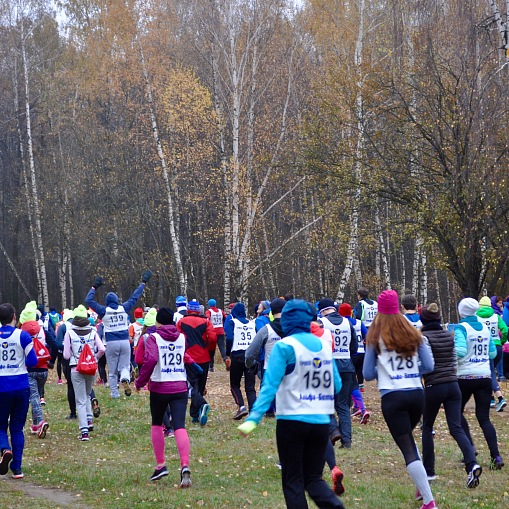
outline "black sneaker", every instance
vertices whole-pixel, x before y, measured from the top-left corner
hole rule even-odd
[[[165,476],[168,476],[168,471],[165,465],[161,467],[156,469],[151,477],[151,480],[154,481],[159,479]]]
[[[276,417],[276,416],[275,412],[266,412],[265,415],[266,418],[272,419]]]
[[[246,406],[241,406],[233,418],[233,420],[239,420],[248,415],[249,412],[248,411],[245,407]]]
[[[342,436],[338,428],[336,428],[331,432],[329,433],[329,437],[333,446],[339,441],[341,440]]]
[[[12,477],[14,479],[22,479],[24,476],[23,472],[19,469],[20,470],[13,470]]]
[[[7,474],[9,465],[13,457],[12,451],[10,449],[4,448],[6,449],[2,449],[1,453],[0,468],[0,475],[4,475]]]
[[[183,488],[187,488],[191,487],[192,484],[191,479],[191,473],[190,469],[186,466],[184,466],[181,471],[181,482],[180,487]]]
[[[101,410],[97,398],[93,398],[91,401],[93,410],[93,416],[97,419],[100,415]]]
[[[70,415],[66,417],[66,420],[75,420],[77,419],[77,415],[70,414]]]
[[[489,469],[490,467],[490,470],[500,470],[505,464],[500,455],[495,456],[497,457],[491,458]]]
[[[475,464],[472,468],[470,472],[468,474],[467,484],[467,488],[476,488],[479,484],[479,478],[482,473],[482,468],[477,464]]]
[[[129,385],[129,381],[127,379],[123,379],[125,380],[122,380],[122,385],[124,389],[125,396],[127,397],[131,396],[131,389]]]

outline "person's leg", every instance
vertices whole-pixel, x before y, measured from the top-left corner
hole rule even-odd
[[[93,385],[96,379],[96,375],[85,375],[86,391],[87,396],[86,401],[87,423],[92,422],[93,418],[92,405],[92,398],[95,398],[95,393],[94,393],[93,389]],[[94,395],[92,396],[93,392]]]
[[[491,374],[492,390],[495,393],[500,393],[500,386],[498,382],[496,373],[495,368],[495,364],[493,359],[490,359],[490,370]]]
[[[276,427],[276,436],[278,452],[281,466],[282,487],[287,507],[294,509],[308,509],[305,493],[303,466],[305,441],[307,434],[305,430],[305,423],[297,421],[278,419]]]
[[[164,455],[165,445],[164,434],[162,425],[164,414],[171,398],[172,395],[150,392],[150,408],[152,417],[151,436],[152,443],[158,469],[165,466],[165,453]]]
[[[352,357],[352,359],[356,372],[356,377],[358,385],[359,385],[359,389],[363,389],[363,386],[364,380],[362,371],[364,358],[365,354],[361,353],[356,355]]]
[[[199,415],[199,411],[202,405],[207,403],[206,402],[199,390],[199,376],[193,369],[186,365],[187,380],[192,389],[191,393],[190,416],[194,419],[198,419]]]
[[[457,382],[452,382],[450,383],[441,385],[447,385],[447,395],[443,402],[448,427],[451,435],[457,443],[463,455],[466,471],[469,472],[476,463],[476,458],[472,446],[461,425],[461,392]]]
[[[43,420],[43,416],[42,407],[40,402],[40,398],[38,390],[38,384],[36,374],[35,372],[28,373],[30,390],[30,401],[32,412],[32,421],[34,426],[38,426]]]
[[[131,349],[129,340],[122,340],[117,342],[121,344],[119,346],[119,351],[118,370],[120,373],[120,378],[121,382],[128,381],[126,382],[130,383],[131,359]]]
[[[67,381],[67,396],[70,412],[70,417],[77,418],[75,397],[74,388],[72,382],[71,373],[71,369],[69,365],[69,361],[64,359],[63,365],[64,375]]]
[[[509,352],[503,352],[502,363],[503,361],[503,373],[506,379],[509,380]]]
[[[181,462],[181,468],[189,465],[190,445],[188,435],[185,429],[185,419],[187,404],[187,394],[185,393],[172,395],[173,397],[170,401],[170,405],[175,432],[175,436],[177,448],[178,449]]]
[[[498,443],[495,429],[490,419],[491,384],[490,379],[476,379],[476,387],[473,393],[475,404],[475,409],[476,417],[482,430],[490,451],[491,458],[494,458],[499,455]]]
[[[343,505],[322,477],[325,451],[330,441],[328,435],[328,425],[314,424],[307,424],[308,432],[305,441],[303,455],[303,466],[304,488],[315,503],[320,508],[343,508]]]
[[[203,369],[203,373],[199,374],[198,377],[198,388],[201,395],[203,396],[205,393],[206,386],[209,367],[209,362],[204,362],[206,363],[199,363],[200,367]]]
[[[244,366],[244,383],[246,395],[247,398],[249,411],[251,411],[256,400],[256,391],[255,387],[256,381],[256,376],[254,373],[250,373],[248,369]]]
[[[57,372],[59,382],[61,379],[62,381],[62,367],[63,353],[59,351],[57,355]]]
[[[109,375],[108,379],[110,387],[111,398],[116,399],[120,398],[120,395],[118,391],[118,371],[120,351],[119,341],[111,341],[107,343],[106,352],[105,353],[109,371]]]
[[[472,447],[474,446],[467,421],[463,414],[464,413],[464,409],[473,392],[473,384],[474,380],[463,379],[459,379],[458,382],[461,394],[461,424],[464,431]]]
[[[11,449],[9,442],[7,431],[9,426],[9,422],[10,416],[14,407],[16,403],[17,395],[18,391],[11,391],[7,392],[0,392],[0,454],[2,449]]]
[[[98,363],[98,368],[100,379],[105,383],[107,382],[106,369],[105,370],[106,362],[106,357],[107,356],[103,355],[99,358]]]
[[[336,395],[335,402],[335,408],[338,418],[338,425],[341,435],[341,441],[343,446],[347,447],[351,446],[351,421],[349,399],[350,399],[353,380],[355,373],[344,373],[340,373],[342,381],[342,387],[340,393]]]
[[[244,406],[244,402],[241,390],[241,384],[242,376],[244,372],[245,364],[237,357],[231,357],[230,378],[230,387],[232,395],[237,406],[240,408]]]
[[[325,461],[328,465],[331,471],[332,471],[335,466],[337,466],[334,448],[329,438],[325,452]]]
[[[168,406],[165,411],[164,415],[163,416],[163,424],[166,429],[167,430],[171,429],[170,421],[171,411],[169,406]]]
[[[48,371],[43,371],[45,372],[41,372],[37,373],[37,378],[38,390],[40,397],[40,398],[44,398],[44,393],[45,385],[47,381],[48,377]]]
[[[217,336],[217,346],[219,349],[221,356],[224,362],[226,359],[225,340],[225,336],[224,334],[220,334],[218,335]]]
[[[433,426],[444,397],[443,384],[437,385],[425,388],[425,403],[423,415],[422,439],[423,463],[428,476],[432,476],[435,475],[435,461],[433,432]]]
[[[78,372],[71,373],[71,378],[73,383],[75,395],[77,409],[77,413],[79,421],[79,428],[82,433],[88,433],[87,405],[87,401],[89,401],[89,398],[87,394],[87,390],[85,378],[85,375]]]
[[[19,391],[16,391],[18,394],[15,399],[11,408],[10,421],[9,425],[12,447],[13,458],[10,467],[12,471],[21,470],[23,452],[25,441],[23,429],[26,422],[30,399],[30,389],[23,389]]]
[[[210,359],[209,364],[209,371],[213,372],[214,370],[214,364],[215,358],[214,360],[215,354],[215,349],[213,350],[209,350]]]

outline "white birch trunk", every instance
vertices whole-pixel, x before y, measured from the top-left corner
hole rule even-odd
[[[401,275],[402,279],[402,291],[404,295],[406,292],[406,270],[404,252],[404,247],[402,243],[400,253],[400,260],[402,271]]]
[[[427,304],[428,298],[428,284],[427,261],[427,257],[426,250],[423,248],[421,251],[421,273],[422,277],[421,282],[421,300],[420,302],[423,306]]]
[[[415,240],[414,253],[413,267],[412,286],[412,294],[419,300],[418,292],[419,290],[419,275],[421,252],[422,238],[419,232]]]
[[[152,93],[143,51],[141,44],[138,39],[138,44],[140,52],[143,74],[145,82],[151,119],[153,135],[161,165],[163,172],[163,176],[165,183],[168,205],[168,209],[170,233],[177,271],[180,290],[185,297],[187,294],[187,282],[181,257],[180,242],[180,237],[179,233],[175,227],[174,210],[173,198],[169,173],[167,168],[166,161],[159,135],[158,126],[154,106]]]
[[[383,280],[385,284],[385,290],[391,290],[390,275],[387,260],[387,256],[383,232],[381,225],[378,209],[375,214],[375,220],[377,228],[378,243],[379,247],[380,257],[380,263],[381,275],[383,276]]]
[[[35,165],[34,159],[31,126],[29,90],[28,71],[28,66],[26,57],[26,53],[24,27],[24,19],[21,18],[20,28],[21,30],[21,45],[23,69],[25,84],[25,107],[26,113],[27,135],[28,152],[33,204],[34,208],[35,229],[35,233],[37,249],[37,256],[39,260],[42,298],[42,303],[46,309],[49,305],[49,300],[45,261],[42,237],[41,216],[36,182]]]
[[[441,297],[440,288],[437,269],[435,267],[434,272],[435,286],[437,297],[437,305],[438,305],[441,316],[444,317],[444,312],[442,305],[442,301]],[[445,320],[443,320],[443,323],[445,323]]]
[[[62,309],[67,309],[66,286],[66,277],[65,270],[66,266],[65,251],[63,257],[61,251],[59,248],[57,251],[57,267],[59,279],[59,285],[61,297],[61,305]]]
[[[33,300],[24,282],[16,269],[14,264],[11,259],[3,244],[0,241],[0,249],[3,253],[6,258],[9,265],[12,271],[16,277],[23,290],[27,296],[29,300]]]

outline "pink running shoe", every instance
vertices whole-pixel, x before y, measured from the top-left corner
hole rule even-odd
[[[47,430],[49,426],[49,424],[45,421],[43,420],[40,424],[38,428],[37,435],[38,433],[38,438],[42,439],[45,438]]]
[[[367,424],[368,420],[369,420],[370,414],[368,411],[364,411],[360,420],[360,424]]]
[[[427,504],[422,504],[424,505],[420,508],[423,509],[438,509],[438,507],[435,501],[436,500],[433,500]]]

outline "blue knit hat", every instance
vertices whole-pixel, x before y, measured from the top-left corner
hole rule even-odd
[[[185,297],[181,295],[176,298],[176,305],[177,307],[184,306],[187,304],[187,301]]]
[[[192,312],[196,312],[199,313],[200,311],[200,306],[199,302],[195,299],[194,299],[187,303],[187,310]]]
[[[211,307],[215,307],[216,305],[217,304],[215,299],[211,299],[208,301],[208,305],[209,309]]]

